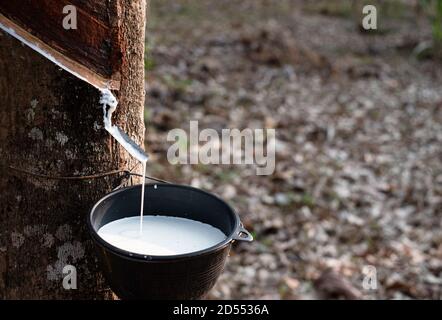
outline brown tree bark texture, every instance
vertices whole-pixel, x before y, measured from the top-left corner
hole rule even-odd
[[[119,29],[114,27],[117,19],[121,0],[104,1],[76,0],[0,0],[0,12],[11,20],[17,23],[30,33],[71,59],[77,61],[98,73],[109,78],[114,73],[119,71],[121,61],[119,37]],[[76,7],[77,29],[64,30],[62,22],[66,15],[62,9],[69,4]]]
[[[88,175],[116,169],[127,169],[138,165],[103,128],[103,112],[100,104],[98,90],[64,71],[4,32],[0,33],[0,299],[22,298],[45,299],[53,298],[66,299],[109,298],[111,294],[101,276],[96,263],[95,254],[85,222],[92,205],[120,181],[116,176],[83,181],[48,180],[14,172],[5,166],[11,165],[29,171],[55,176]],[[116,92],[119,102],[113,121],[123,129],[138,143],[142,145],[144,138],[144,126],[142,114],[144,103],[144,54],[145,0],[119,1],[119,14],[115,27],[120,29],[121,40],[120,47],[122,56],[120,92]],[[78,290],[65,290],[62,285],[62,268],[68,264],[76,266]]]

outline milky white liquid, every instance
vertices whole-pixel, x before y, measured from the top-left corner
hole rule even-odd
[[[201,250],[208,248],[226,239],[226,236],[219,230],[210,225],[196,221],[187,219],[173,217],[159,216],[144,216],[145,188],[146,164],[148,157],[140,147],[134,143],[130,137],[118,127],[112,124],[112,114],[116,109],[118,102],[115,97],[109,89],[101,89],[101,93],[100,102],[103,106],[104,116],[104,125],[106,130],[136,159],[142,163],[143,167],[143,175],[141,191],[141,201],[139,217],[132,217],[114,221],[100,228],[98,234],[106,241],[116,247],[130,252],[147,255],[159,255],[159,256],[184,254]]]
[[[143,233],[143,223],[144,207],[145,189],[145,185],[146,167],[146,161],[144,161],[143,163],[142,161],[143,169],[142,187],[141,190],[141,206],[140,210],[139,227],[139,234],[142,235]]]
[[[140,221],[137,216],[116,220],[105,225],[99,229],[98,234],[102,239],[114,246],[121,249],[138,254],[163,256],[168,255],[178,255],[197,251],[205,249],[215,245],[226,239],[225,234],[218,229],[208,224],[202,223],[198,221],[182,218],[156,215],[158,216],[143,216],[144,231],[140,235],[139,228]]]

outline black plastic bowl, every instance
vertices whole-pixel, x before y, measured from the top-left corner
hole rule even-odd
[[[169,256],[147,256],[126,251],[113,246],[101,238],[97,232],[103,225],[119,219],[139,215],[141,190],[141,185],[124,188],[110,193],[97,202],[91,211],[88,222],[92,236],[98,250],[99,263],[110,287],[120,299],[197,299],[202,298],[211,290],[222,271],[233,240],[253,241],[252,235],[243,228],[238,216],[230,206],[218,197],[202,190],[188,186],[169,184],[145,184],[145,200],[144,215],[160,215],[186,218],[209,224],[223,231],[226,236],[225,240],[207,249],[186,254]]]

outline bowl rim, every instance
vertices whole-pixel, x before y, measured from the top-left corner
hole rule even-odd
[[[154,263],[164,261],[185,260],[213,253],[223,249],[229,245],[235,240],[233,238],[240,228],[241,224],[239,216],[233,208],[225,201],[218,196],[214,194],[204,190],[187,185],[176,184],[172,183],[145,183],[145,187],[160,185],[163,187],[176,187],[191,190],[205,194],[223,203],[233,215],[235,222],[232,232],[222,241],[208,248],[192,252],[176,255],[146,255],[128,251],[117,247],[109,243],[99,236],[92,224],[92,217],[96,209],[107,199],[119,193],[132,189],[141,188],[142,184],[125,187],[112,191],[101,198],[95,203],[87,216],[87,224],[93,239],[108,250],[127,259]]]

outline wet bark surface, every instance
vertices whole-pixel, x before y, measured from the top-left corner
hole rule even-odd
[[[120,183],[119,175],[96,179],[73,181],[43,179],[11,170],[8,165],[27,171],[54,176],[75,176],[96,174],[113,170],[135,168],[139,173],[140,167],[103,128],[103,113],[98,90],[69,74],[5,33],[0,32],[0,168],[0,298],[10,299],[15,298],[110,298],[111,294],[97,267],[94,249],[85,222],[90,209],[96,201]],[[122,54],[121,79],[121,89],[116,94],[119,104],[113,120],[139,144],[144,140],[144,127],[142,113],[144,102],[144,33],[145,1],[141,0],[122,4],[119,25],[121,37],[120,49]],[[64,290],[62,283],[64,266],[69,264],[77,267],[77,290]]]

